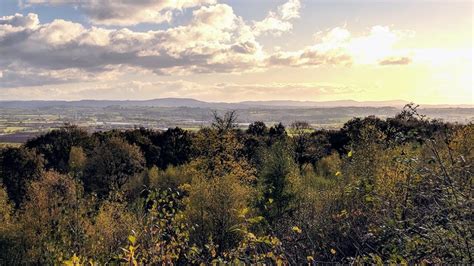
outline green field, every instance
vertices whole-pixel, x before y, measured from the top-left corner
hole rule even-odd
[[[3,128],[3,133],[13,133],[21,131],[23,131],[28,128],[27,127],[15,126],[7,126],[4,130]]]

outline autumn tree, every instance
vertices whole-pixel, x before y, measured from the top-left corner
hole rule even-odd
[[[0,252],[0,265],[13,265],[18,263],[25,256],[24,251],[24,247],[22,247],[22,233],[21,228],[17,220],[14,210],[14,205],[10,201],[6,189],[2,186],[0,186],[0,250],[3,252]]]
[[[255,180],[254,172],[242,153],[242,145],[237,138],[234,124],[235,118],[234,113],[228,113],[223,117],[217,116],[212,127],[200,130],[194,140],[197,158],[189,165],[193,169],[191,173],[193,177],[190,190],[189,203],[186,214],[191,223],[195,225],[197,229],[191,236],[192,241],[202,247],[211,241],[217,246],[217,252],[224,252],[238,244],[240,235],[231,229],[242,221],[238,214],[241,209],[247,207],[250,194],[249,184]]]
[[[95,142],[85,130],[77,127],[78,126],[66,126],[35,138],[28,141],[25,145],[28,148],[35,148],[44,156],[46,169],[53,169],[62,173],[67,173],[68,169],[68,164],[70,152],[73,146],[82,147],[84,150],[89,151],[93,149]]]
[[[144,170],[145,161],[142,154],[137,146],[131,145],[119,138],[111,138],[98,146],[87,160],[85,167],[84,180],[84,185],[87,191],[93,192],[97,193],[100,197],[106,197],[110,191],[119,189],[130,179]]]
[[[73,146],[70,151],[68,163],[70,172],[71,172],[76,176],[77,176],[83,172],[84,168],[87,160],[86,155],[82,147],[78,146]]]
[[[161,146],[162,132],[141,127],[131,130],[127,130],[123,132],[117,132],[116,137],[122,137],[130,144],[138,146],[142,152],[146,162],[146,167],[151,167],[154,165],[161,165],[162,156],[161,151]],[[114,137],[113,135],[109,137]]]
[[[237,137],[234,123],[235,119],[235,113],[231,112],[224,115],[224,117],[217,116],[211,128],[204,128],[200,130],[193,140],[194,147],[194,151],[196,159],[192,164],[205,176],[209,179],[226,175],[231,174],[237,177],[243,181],[250,182],[255,179],[253,170],[245,157],[242,144]]]
[[[122,252],[120,248],[126,245],[128,236],[139,229],[140,223],[135,214],[128,209],[125,202],[104,200],[101,204],[97,213],[93,218],[90,225],[85,229],[88,237],[84,246],[88,249],[86,253],[100,263],[105,264],[112,262],[117,262],[117,257]]]
[[[20,219],[22,234],[27,244],[27,256],[24,263],[53,264],[70,256],[75,252],[81,252],[84,245],[84,234],[85,224],[84,219],[86,210],[83,208],[87,205],[80,200],[82,188],[71,177],[54,172],[46,172],[41,178],[31,183],[28,187],[28,200],[23,204]]]
[[[28,184],[30,181],[38,179],[42,175],[44,164],[45,163],[43,157],[36,152],[36,150],[23,147],[17,148],[7,148],[3,150],[0,150],[0,175],[8,193],[9,197],[15,204],[18,207],[24,198]]]

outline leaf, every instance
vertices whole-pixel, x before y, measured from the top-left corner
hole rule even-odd
[[[247,236],[248,238],[254,240],[256,239],[256,237],[253,233],[249,232],[248,231]]]
[[[343,209],[340,214],[342,216],[346,216],[348,214],[347,210]]]
[[[302,230],[297,226],[293,226],[292,229],[293,231],[299,234],[303,233],[302,232]]]
[[[213,247],[210,251],[212,258],[215,258],[217,254],[216,250],[215,250]]]
[[[136,237],[132,235],[131,234],[128,238],[128,239],[132,245],[134,245],[136,241]]]
[[[353,155],[353,151],[351,150],[350,152],[349,150],[348,157],[352,157]]]
[[[342,173],[339,171],[338,170],[335,174],[335,176],[341,176]]]
[[[372,196],[370,195],[366,195],[365,197],[365,201],[368,202],[373,202],[374,200]]]
[[[240,211],[239,216],[239,217],[244,218],[247,214],[249,211],[249,209],[248,208],[244,208]]]
[[[247,221],[251,224],[255,224],[261,222],[264,218],[261,216],[255,216],[257,217],[249,218]]]
[[[278,238],[274,237],[271,239],[271,243],[276,246],[276,245],[280,244],[280,242]]]

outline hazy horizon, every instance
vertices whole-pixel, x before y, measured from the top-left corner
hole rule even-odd
[[[274,100],[270,99],[263,99],[255,100],[250,98],[246,99],[234,100],[230,99],[226,100],[207,100],[183,96],[183,97],[176,96],[178,97],[164,97],[142,98],[121,98],[117,99],[111,98],[76,98],[70,99],[66,98],[62,99],[49,98],[27,99],[0,99],[0,102],[21,102],[48,101],[67,102],[90,101],[146,101],[170,99],[185,100],[192,100],[209,103],[222,103],[235,104],[249,102],[284,102],[307,103],[320,103],[343,102],[370,103],[385,103],[383,102],[392,103],[399,102],[403,104],[414,103],[412,104],[423,106],[423,105],[430,106],[474,106],[474,102],[470,101],[465,103],[458,103],[438,102],[434,103],[422,102],[417,102],[408,100],[400,99],[372,100],[356,100],[348,98],[335,99],[331,100],[324,100],[316,99],[306,100],[278,99]]]
[[[50,100],[46,99],[28,100],[0,100],[0,102],[8,103],[19,102],[58,102],[60,103],[65,102],[69,103],[94,101],[97,102],[142,102],[165,101],[174,101],[178,104],[172,105],[176,107],[186,106],[180,103],[185,103],[188,101],[195,101],[199,103],[204,103],[212,105],[217,105],[222,104],[231,106],[234,105],[270,107],[316,107],[329,107],[333,108],[342,107],[393,107],[400,108],[408,104],[414,104],[422,108],[474,108],[474,103],[458,104],[445,104],[441,103],[437,104],[419,103],[398,99],[392,100],[370,101],[360,101],[348,99],[321,101],[315,100],[252,100],[230,101],[208,101],[185,97],[165,97],[163,98],[135,99],[122,99],[118,100],[110,99],[96,99],[88,98],[72,100],[67,100],[56,99]]]
[[[255,100],[333,101],[337,100],[380,101],[399,99],[422,104],[473,104],[472,57],[472,1],[352,1],[294,0],[260,1],[211,0],[115,2],[84,0],[67,1],[63,0],[5,0],[0,5],[0,100],[78,100],[82,99],[109,100],[139,100],[159,98],[190,98],[211,102],[235,102]]]

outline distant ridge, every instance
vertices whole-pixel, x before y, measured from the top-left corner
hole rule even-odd
[[[90,100],[68,101],[43,101],[39,100],[27,101],[0,101],[0,107],[9,108],[33,108],[56,107],[88,107],[103,108],[111,106],[136,107],[180,107],[203,108],[228,109],[267,108],[323,108],[346,107],[391,107],[400,108],[409,103],[408,101],[399,100],[381,101],[357,101],[353,100],[323,101],[319,102],[313,101],[297,101],[285,100],[263,101],[244,101],[235,103],[215,102],[207,102],[189,98],[158,98],[160,99],[140,100]],[[450,105],[445,104],[441,105],[421,105],[422,108],[473,108],[474,105]]]
[[[315,101],[286,101],[248,101],[240,102],[240,104],[250,105],[271,106],[282,106],[305,107],[400,107],[405,105],[409,103],[409,102],[401,100],[383,101],[363,101],[361,102],[353,100],[326,101],[317,102]]]
[[[154,107],[152,106],[161,107],[180,107],[184,106],[195,107],[206,107],[209,103],[188,98],[161,98],[163,99],[140,100],[90,100],[68,101],[35,101],[1,101],[0,104],[3,107],[41,108],[42,107],[66,106],[77,107],[97,107],[120,106],[147,106]]]

